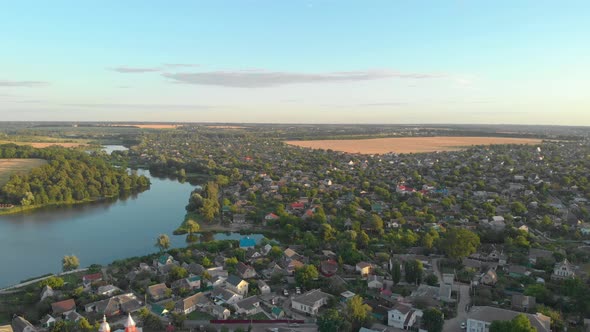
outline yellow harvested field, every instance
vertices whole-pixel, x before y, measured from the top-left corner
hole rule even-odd
[[[286,141],[287,144],[314,149],[330,149],[343,152],[352,153],[373,154],[396,153],[421,153],[441,151],[455,151],[465,149],[471,146],[481,145],[522,144],[536,145],[542,143],[541,139],[516,138],[500,137],[466,137],[439,136],[435,137],[411,137],[389,138],[366,139],[350,140],[322,140],[300,141]]]
[[[126,127],[130,126],[139,128],[144,129],[175,129],[180,125],[170,124],[114,124],[110,126],[116,127],[120,127],[124,126]]]
[[[3,186],[10,178],[13,173],[21,172],[26,173],[32,169],[39,166],[46,164],[46,161],[42,159],[35,159],[0,159],[0,186]]]
[[[68,148],[73,147],[77,147],[87,145],[86,143],[80,142],[31,142],[11,141],[0,141],[0,144],[8,144],[25,145],[29,145],[35,148],[43,148],[51,146],[60,146]]]

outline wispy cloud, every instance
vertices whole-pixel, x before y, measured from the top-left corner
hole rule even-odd
[[[444,75],[423,73],[404,73],[386,70],[348,71],[338,72],[316,73],[278,72],[274,72],[259,70],[255,71],[250,70],[246,71],[217,71],[190,73],[186,72],[182,73],[164,73],[161,75],[180,84],[211,85],[230,87],[249,88],[255,88],[272,87],[291,84],[318,83],[347,82],[364,81],[395,78],[400,79],[429,79],[442,77]]]
[[[139,73],[154,72],[158,72],[162,70],[161,68],[157,67],[137,67],[119,66],[121,67],[108,68],[111,70],[121,73]]]
[[[159,110],[174,109],[179,110],[202,109],[208,109],[218,107],[213,105],[191,104],[144,104],[122,103],[66,103],[61,106],[84,108],[98,108],[121,109],[146,109]]]
[[[197,64],[193,64],[177,63],[168,63],[163,65],[170,68],[175,68],[192,67],[198,67],[201,65]]]
[[[0,87],[39,87],[46,86],[50,83],[47,82],[39,81],[12,81],[0,80]]]
[[[365,103],[357,104],[357,106],[370,107],[388,107],[401,106],[408,105],[408,103],[406,102],[377,102],[373,103]]]

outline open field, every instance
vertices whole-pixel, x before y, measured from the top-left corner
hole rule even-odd
[[[211,126],[206,126],[206,128],[219,129],[243,129],[246,127],[239,126],[221,125],[209,125]]]
[[[0,186],[3,186],[9,179],[12,174],[16,172],[28,172],[32,169],[39,166],[43,165],[47,162],[42,159],[0,159]]]
[[[127,127],[128,126],[135,127],[143,129],[175,129],[180,125],[170,124],[114,124],[110,126],[117,127],[123,126]]]
[[[286,141],[287,144],[315,149],[330,149],[350,153],[377,154],[392,153],[421,153],[441,151],[455,151],[467,148],[471,146],[480,145],[517,144],[539,144],[543,141],[540,139],[516,138],[498,137],[465,137],[438,136],[434,137],[409,137],[368,139],[354,140],[321,140],[299,141]]]
[[[29,142],[9,141],[0,141],[0,144],[8,144],[25,145],[29,145],[35,148],[43,148],[51,146],[60,146],[68,148],[73,147],[77,147],[86,145],[86,143],[68,142]]]

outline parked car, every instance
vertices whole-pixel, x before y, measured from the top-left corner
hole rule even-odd
[[[284,296],[288,296],[289,294],[288,290],[286,289],[284,289],[283,292]]]

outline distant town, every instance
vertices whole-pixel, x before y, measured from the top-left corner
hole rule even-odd
[[[590,324],[590,131],[586,127],[462,125],[321,125],[158,123],[39,123],[17,122],[0,124],[0,224],[10,215],[48,213],[69,206],[89,206],[133,198],[138,201],[154,189],[147,175],[191,185],[183,201],[182,219],[167,221],[166,232],[150,234],[149,251],[103,264],[79,259],[73,239],[70,251],[55,254],[62,271],[47,271],[0,290],[0,332],[9,331],[405,331],[588,331]],[[19,264],[4,264],[3,270],[18,270],[31,260],[16,248],[1,255],[17,257]],[[98,247],[125,246],[87,233],[78,235]],[[378,138],[379,153],[362,151]],[[426,151],[418,139],[426,138],[430,145]],[[338,141],[338,145],[322,146],[324,140]],[[108,153],[103,146],[120,146]],[[341,148],[354,145],[354,152]]]

